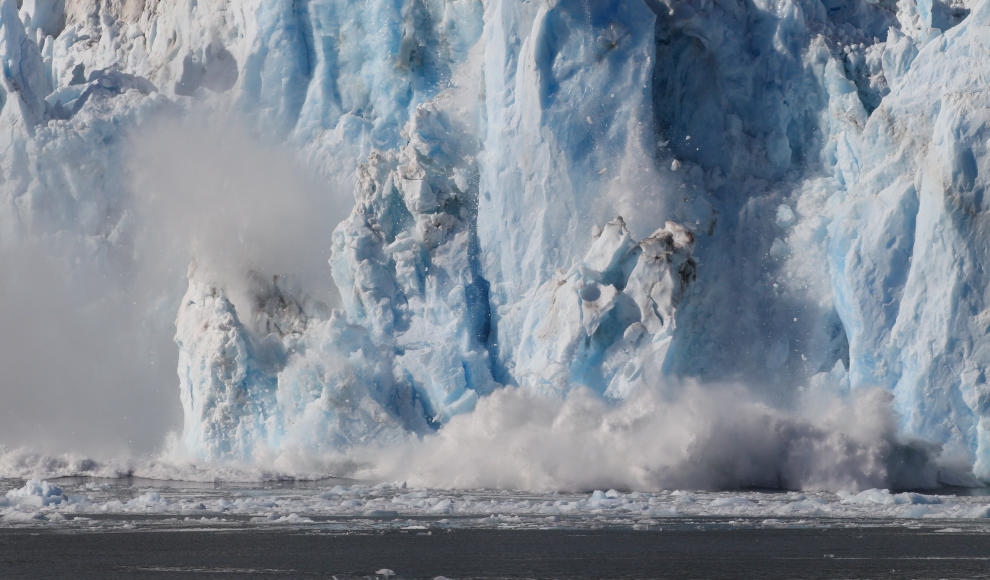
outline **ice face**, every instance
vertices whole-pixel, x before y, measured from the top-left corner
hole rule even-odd
[[[978,66],[974,59],[986,42],[986,3],[980,3],[960,25],[919,45],[916,56],[901,38],[890,51],[892,62],[914,56],[909,68],[900,72],[893,90],[858,134],[858,180],[841,193],[843,207],[830,227],[829,253],[837,309],[850,337],[850,379],[853,386],[881,385],[894,391],[906,431],[934,440],[949,442],[974,452],[976,475],[988,478],[985,391],[986,353],[983,323],[987,299],[981,263],[985,260],[979,216],[984,210],[981,166],[986,163],[985,87],[969,67]]]
[[[987,2],[663,2],[378,1],[316,0],[306,3],[221,0],[93,6],[82,1],[0,1],[1,174],[0,251],[27,264],[33,251],[58,256],[53,276],[78,282],[79,302],[115,311],[139,282],[144,216],[128,175],[128,142],[161,116],[207,111],[206,119],[234,119],[263,140],[284,144],[327,182],[355,192],[350,215],[324,224],[334,235],[322,251],[341,299],[330,309],[293,272],[224,269],[221,254],[194,245],[183,297],[167,288],[154,313],[174,307],[185,451],[202,460],[269,460],[289,455],[341,459],[356,446],[401,442],[432,433],[506,384],[557,399],[579,388],[612,403],[683,378],[742,382],[757,400],[789,408],[811,390],[843,394],[878,387],[891,392],[902,434],[944,446],[940,461],[961,463],[990,480],[986,269],[984,177],[988,142],[984,66],[990,11]]]
[[[638,384],[648,382],[662,375],[666,355],[673,333],[676,308],[694,277],[696,265],[691,257],[695,236],[681,225],[670,222],[637,244],[632,238],[622,218],[618,217],[597,234],[589,252],[565,274],[561,273],[541,286],[534,295],[517,351],[515,373],[519,383],[534,391],[563,395],[574,385],[586,386],[610,398],[622,399]]]
[[[638,236],[649,235],[661,222],[650,204],[659,184],[636,178],[653,172],[654,138],[650,87],[654,58],[654,15],[646,4],[617,2],[534,4],[506,1],[491,4],[484,34],[484,97],[480,128],[485,156],[480,173],[479,239],[484,272],[492,287],[492,305],[500,356],[498,377],[508,383],[514,378],[503,370],[519,352],[525,318],[544,315],[537,306],[529,313],[531,300],[524,297],[552,278],[555,269],[570,267],[588,249],[587,232],[593,224],[602,225],[628,206],[628,196],[643,204],[641,210],[655,215],[641,218],[636,211],[625,212]]]

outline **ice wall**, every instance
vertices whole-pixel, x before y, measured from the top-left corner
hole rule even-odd
[[[660,1],[379,0],[106,2],[4,0],[0,5],[1,119],[0,247],[11,257],[37,245],[64,258],[61,276],[87,279],[133,271],[140,216],[126,176],[126,134],[137,134],[156,116],[198,110],[246,124],[260,138],[288,145],[324,178],[354,191],[354,206],[323,251],[342,299],[337,311],[319,307],[298,279],[266,272],[231,273],[213,268],[220,256],[196,256],[176,320],[185,448],[200,459],[260,459],[290,452],[328,457],[359,445],[395,441],[434,431],[504,384],[555,397],[584,386],[610,402],[673,377],[739,382],[766,405],[788,408],[810,389],[837,393],[879,386],[893,394],[902,434],[944,444],[944,457],[973,466],[978,477],[990,479],[990,407],[987,403],[984,202],[987,1]]]
[[[987,97],[985,80],[981,78],[990,14],[986,3],[979,3],[959,25],[941,34],[929,28],[913,46],[911,36],[890,35],[897,39],[884,55],[884,63],[897,63],[896,75],[891,75],[891,92],[859,133],[858,178],[842,195],[842,209],[830,227],[829,253],[837,308],[850,334],[850,379],[853,386],[881,385],[893,391],[907,431],[938,441],[948,441],[971,452],[978,477],[989,478],[985,370],[987,359],[985,342],[987,298],[984,272],[987,256],[983,221],[987,135]]]

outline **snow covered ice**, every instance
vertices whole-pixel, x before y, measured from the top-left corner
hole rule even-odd
[[[393,477],[436,488],[619,489],[654,493],[633,501],[644,514],[701,509],[662,490],[759,486],[831,491],[971,485],[990,480],[990,306],[985,192],[990,138],[987,83],[990,0],[795,0],[713,3],[706,0],[463,0],[159,1],[0,0],[0,263],[0,312],[33,339],[3,342],[11,378],[4,390],[44,400],[85,371],[79,390],[132,400],[141,418],[156,414],[139,403],[165,383],[184,419],[161,459],[124,465],[44,458],[17,450],[0,453],[0,476],[91,475],[232,473]],[[896,493],[809,497],[765,509],[744,496],[711,498],[704,513],[850,513],[868,504],[889,515],[977,513],[979,506],[921,502]],[[334,497],[305,499],[307,509],[410,513],[443,509],[499,517],[456,495],[422,507],[397,501],[348,507]],[[110,503],[59,501],[34,480],[5,500],[8,518]],[[156,490],[128,500],[120,509],[184,510]],[[178,374],[163,370],[155,351],[177,352]],[[606,509],[615,498],[594,496],[576,509]],[[269,511],[251,517],[311,516]]]

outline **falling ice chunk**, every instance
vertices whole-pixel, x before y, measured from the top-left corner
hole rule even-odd
[[[781,229],[786,229],[795,223],[796,217],[792,209],[787,204],[781,204],[778,208],[776,218],[776,223]]]
[[[606,173],[607,169],[608,168],[602,168],[598,173],[598,175],[603,175]]]
[[[786,242],[778,238],[775,238],[770,249],[769,254],[773,259],[780,259],[790,255],[790,248]]]

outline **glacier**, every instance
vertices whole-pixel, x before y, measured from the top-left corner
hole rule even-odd
[[[613,409],[647,399],[675,411],[696,383],[742,385],[751,400],[701,390],[763,418],[802,409],[808,419],[787,429],[842,432],[827,446],[876,449],[879,465],[846,487],[990,482],[990,305],[984,195],[990,137],[986,71],[990,28],[989,0],[369,0],[179,0],[0,0],[0,259],[10,274],[0,291],[11,297],[40,261],[95,314],[137,308],[129,327],[174,339],[183,425],[176,444],[192,462],[289,464],[299,458],[349,464],[354,451],[372,446],[399,449],[440,432],[451,456],[466,453],[450,439],[504,436],[499,427],[475,434],[464,421],[495,421],[499,392],[556,401],[589,399]],[[156,130],[190,119],[222,134],[235,124],[253,139],[279,146],[318,178],[321,198],[345,207],[338,212],[301,207],[285,175],[264,184],[263,201],[233,190],[210,217],[253,212],[276,232],[258,247],[286,243],[283,261],[252,259],[242,227],[236,245],[211,245],[208,237],[164,243],[160,230],[180,230],[150,203],[146,189],[183,167],[148,173],[169,146],[206,158],[215,144],[195,137],[147,150]],[[829,400],[889,402],[897,428],[877,427],[875,435],[897,443],[865,444]],[[208,203],[199,189],[157,192],[192,211]],[[294,236],[280,204],[308,215],[314,226]],[[786,486],[835,486],[825,478],[788,475]],[[317,256],[320,268],[289,263],[294,253]],[[910,478],[891,461],[920,466]],[[749,474],[729,486],[765,480]]]

